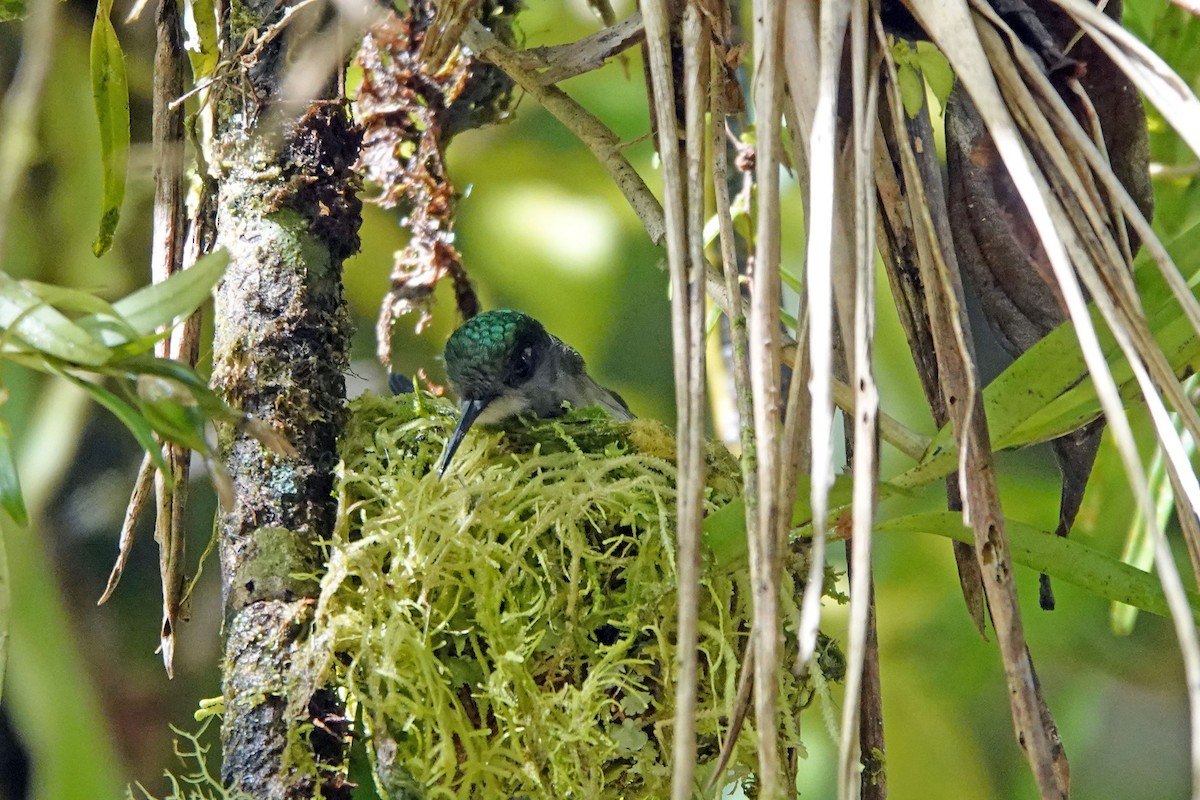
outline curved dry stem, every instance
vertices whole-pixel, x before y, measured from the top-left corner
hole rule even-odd
[[[916,164],[903,131],[896,130],[918,236],[921,266],[930,300],[931,319],[938,344],[939,372],[960,447],[960,477],[965,515],[975,534],[977,555],[1004,665],[1017,737],[1023,745],[1043,798],[1063,798],[1069,791],[1065,756],[1052,740],[1053,725],[1044,723],[1041,701],[1025,641],[995,477],[991,468],[990,443],[975,378],[969,340],[965,338],[963,313],[958,301],[962,289],[957,272],[946,267],[954,254],[943,251],[934,234]],[[910,4],[918,19],[947,56],[974,99],[1019,187],[1033,182],[1027,154],[1016,135],[978,38],[963,35],[974,28],[964,5],[931,1]],[[897,110],[901,105],[892,61],[888,58],[890,101]],[[1046,245],[1053,262],[1066,266],[1066,255],[1058,238]],[[1039,223],[1038,230],[1046,238],[1056,237],[1051,225]],[[1030,209],[1035,220],[1045,220],[1044,207]]]
[[[703,312],[704,110],[702,76],[706,71],[707,44],[698,10],[690,3],[683,14],[684,88],[686,115],[686,184],[682,168],[684,155],[680,154],[671,58],[672,26],[664,0],[643,0],[642,11],[644,17],[659,149],[662,161],[667,253],[671,280],[679,476],[677,539],[679,576],[676,711],[674,716],[672,798],[686,800],[692,795],[695,764],[696,654],[701,525],[703,520],[703,365]]]
[[[651,240],[659,244],[664,242],[665,229],[662,207],[637,172],[621,152],[622,143],[615,133],[558,87],[543,85],[541,76],[528,67],[528,53],[522,56],[502,43],[477,20],[472,20],[463,31],[462,42],[480,57],[501,69],[585,144],[603,165],[638,217]]]

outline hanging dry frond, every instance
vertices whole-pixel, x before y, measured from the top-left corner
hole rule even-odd
[[[479,304],[453,242],[456,193],[443,164],[444,147],[457,132],[503,118],[508,108],[512,83],[503,73],[452,47],[461,28],[472,19],[477,3],[460,10],[447,5],[445,13],[462,16],[458,22],[445,21],[430,35],[431,12],[424,3],[417,3],[402,16],[393,12],[370,28],[356,60],[363,70],[363,81],[353,109],[365,132],[359,166],[381,191],[374,201],[385,208],[403,206],[411,240],[406,248],[396,253],[391,290],[382,304],[377,327],[378,356],[385,366],[391,365],[391,327],[400,316],[419,310],[418,332],[430,321],[433,290],[443,277],[452,278],[458,310],[465,319],[479,312]],[[503,2],[486,4],[493,25],[512,12]]]

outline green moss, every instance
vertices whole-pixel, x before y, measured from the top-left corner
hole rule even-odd
[[[227,590],[236,595],[243,606],[251,602],[266,599],[286,599],[297,596],[310,596],[316,593],[316,577],[318,566],[311,545],[304,536],[284,528],[276,527],[263,527],[255,530],[234,568],[234,575]]]
[[[365,397],[353,402],[341,449],[340,514],[316,611],[306,680],[336,680],[369,736],[377,784],[390,797],[504,799],[516,796],[567,798],[648,798],[668,795],[676,605],[674,514],[676,471],[668,457],[670,434],[654,423],[620,424],[580,411],[560,419],[471,434],[442,481],[434,469],[455,418],[450,403],[422,394],[393,398]],[[732,707],[751,611],[747,577],[707,564],[701,592],[699,722],[701,769],[711,768]],[[731,501],[738,488],[736,461],[721,449],[709,454],[709,510]],[[784,708],[801,709],[812,697],[811,687],[785,674],[781,686]],[[729,776],[749,776],[756,762],[752,735],[742,737]],[[787,569],[782,595],[790,602],[805,567],[797,556]],[[780,735],[797,743],[795,719],[786,719]],[[652,456],[635,443],[656,441]]]

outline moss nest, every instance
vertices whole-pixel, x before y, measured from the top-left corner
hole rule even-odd
[[[339,517],[315,614],[305,679],[338,683],[363,731],[375,781],[385,798],[519,798],[661,798],[669,795],[677,604],[674,529],[676,471],[671,433],[656,422],[616,423],[581,410],[559,419],[471,433],[441,481],[434,469],[456,416],[450,403],[422,393],[391,398],[366,396],[354,401],[341,446]],[[751,616],[749,584],[744,567],[718,564],[705,560],[700,606],[699,775],[707,780],[726,732]],[[735,499],[740,487],[737,462],[721,447],[710,451],[706,503],[710,512]],[[754,734],[742,736],[721,784],[740,783],[753,794]],[[813,697],[812,683],[781,677],[782,707],[798,713]],[[795,554],[785,569],[784,603],[797,596],[805,566]],[[797,719],[785,714],[779,732],[784,741],[799,745]]]

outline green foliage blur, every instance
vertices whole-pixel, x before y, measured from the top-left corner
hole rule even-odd
[[[135,780],[159,796],[169,789],[162,770],[178,768],[167,723],[192,728],[191,714],[201,699],[218,694],[220,599],[213,568],[203,576],[180,635],[176,680],[167,681],[157,654],[159,606],[156,547],[144,525],[122,585],[109,605],[96,609],[116,548],[116,538],[139,452],[120,425],[73,387],[3,364],[3,416],[13,430],[32,522],[25,528],[0,519],[13,590],[10,653],[0,717],[0,798],[8,800],[21,775],[27,775],[26,798],[120,798]],[[607,176],[584,147],[528,98],[504,125],[460,135],[449,152],[449,174],[461,194],[456,241],[486,308],[515,307],[530,313],[582,352],[597,379],[620,392],[638,415],[674,421],[667,281],[661,258]],[[889,779],[892,797],[946,800],[1035,797],[1036,791],[1014,739],[996,646],[975,634],[959,594],[950,548],[942,538],[896,535],[877,539],[876,583]],[[1057,612],[1037,610],[1035,573],[1017,573],[1031,650],[1070,759],[1076,796],[1100,800],[1156,800],[1188,793],[1187,730],[1182,668],[1169,621],[1143,614],[1130,637],[1112,635],[1107,602],[1060,581]],[[0,266],[11,275],[97,291],[111,300],[148,281],[151,188],[149,145],[152,15],[115,27],[127,57],[133,129],[129,182],[113,249],[99,260],[91,255],[102,198],[99,142],[88,77],[88,41],[94,7],[70,1],[60,6],[51,73],[36,126],[36,155],[11,219]],[[386,392],[385,378],[374,360],[374,322],[395,251],[405,244],[400,213],[366,207],[361,252],[346,264],[345,282],[356,325],[353,391]],[[624,60],[566,83],[564,88],[632,144],[627,153],[653,186],[656,182],[639,54],[633,49]],[[918,431],[934,431],[882,279],[876,359],[884,410]],[[1057,513],[1058,476],[1047,448],[1001,454],[997,461],[1006,512],[1016,520],[1051,529]],[[1152,152],[1165,169],[1156,181],[1157,225],[1167,238],[1200,219],[1200,186],[1194,161],[1152,111]],[[1076,539],[1118,555],[1134,513],[1121,467],[1106,443],[1074,531]],[[1129,27],[1167,57],[1195,88],[1200,69],[1200,24],[1164,0],[1126,0]],[[442,291],[432,325],[418,336],[402,321],[396,338],[397,370],[443,382],[440,348],[457,322],[449,291]],[[600,27],[582,0],[534,4],[520,16],[526,46],[571,41]],[[816,705],[807,717],[800,787],[806,798],[832,794],[836,746]],[[790,175],[785,181],[784,264],[797,272],[803,259],[799,192]],[[214,502],[202,476],[194,483],[189,558],[193,566],[209,538]],[[7,88],[17,66],[23,22],[0,24],[0,89]],[[939,509],[944,500],[938,488],[886,501],[885,513]],[[1001,362],[982,325],[977,329],[985,372],[998,372]],[[911,463],[885,445],[883,475],[896,474]],[[844,627],[844,608],[829,607],[825,627],[833,635]],[[1142,433],[1149,429],[1139,410],[1133,412]]]

